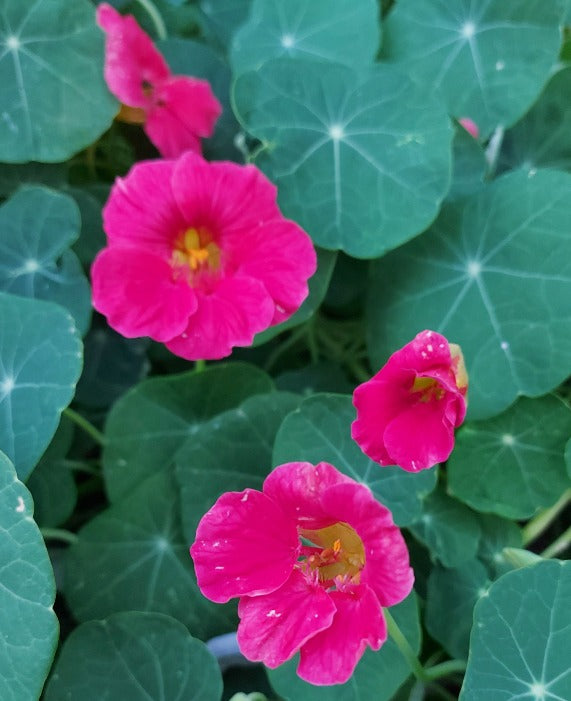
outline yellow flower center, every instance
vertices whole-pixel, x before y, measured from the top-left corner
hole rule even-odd
[[[339,522],[335,524],[318,530],[300,529],[300,535],[319,547],[313,548],[314,552],[307,557],[306,563],[313,570],[317,570],[320,581],[328,581],[340,577],[351,579],[355,583],[359,583],[360,573],[365,564],[365,551],[364,546],[359,536],[351,526],[343,522]]]
[[[420,393],[419,401],[424,402],[428,402],[434,399],[439,400],[443,398],[446,393],[444,389],[434,378],[426,377],[416,377],[411,388],[411,393]]]
[[[183,267],[187,266],[192,273],[202,270],[207,269],[215,271],[219,268],[220,262],[220,249],[213,241],[210,232],[204,227],[197,228],[190,228],[183,233],[175,242],[172,258],[173,265],[177,267]]]

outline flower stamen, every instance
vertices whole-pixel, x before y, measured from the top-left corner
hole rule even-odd
[[[204,227],[197,228],[189,228],[176,240],[172,258],[173,265],[177,267],[184,266],[188,266],[193,273],[206,268],[210,270],[218,270],[220,262],[220,249],[213,241],[210,232]]]

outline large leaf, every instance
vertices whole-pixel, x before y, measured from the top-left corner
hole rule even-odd
[[[0,343],[0,447],[14,463],[20,479],[26,479],[49,443],[57,427],[61,412],[71,401],[82,364],[81,343],[72,319],[66,311],[54,304],[0,293],[0,327],[3,331]]]
[[[479,559],[486,567],[490,578],[494,579],[512,569],[514,567],[505,556],[504,548],[522,548],[522,535],[521,530],[516,523],[491,514],[483,514],[479,513],[479,521],[481,532],[481,536],[477,554]]]
[[[373,264],[369,303],[369,344],[373,365],[381,365],[389,355],[425,328],[435,329],[462,346],[470,378],[469,417],[486,418],[502,412],[521,394],[538,397],[559,385],[571,372],[571,242],[568,200],[571,189],[571,175],[554,171],[539,171],[532,177],[519,171],[504,175],[473,196],[445,206],[433,227],[417,240]]]
[[[104,620],[85,623],[76,628],[66,640],[46,688],[45,701],[58,701],[75,698],[85,701],[148,701],[152,699],[168,701],[179,699],[186,701],[219,701],[222,693],[222,679],[216,660],[203,643],[191,637],[186,628],[175,619],[159,614],[128,611],[115,614]]]
[[[147,611],[167,614],[183,622],[196,637],[206,638],[225,632],[235,627],[235,616],[231,607],[213,604],[204,598],[198,589],[189,552],[189,545],[181,530],[177,493],[170,472],[161,471],[148,479],[128,497],[111,507],[89,522],[78,534],[78,542],[68,550],[64,591],[68,604],[76,619],[83,622],[126,610]]]
[[[91,299],[90,288],[79,261],[69,247],[78,238],[81,224],[77,207],[70,197],[45,188],[36,186],[20,190],[0,208],[0,290],[14,294],[55,302],[66,308],[73,316],[78,329],[82,334],[86,332],[91,315]]]
[[[566,471],[564,457],[565,445],[571,433],[571,412],[565,404],[553,395],[536,399],[522,398],[503,414],[491,420],[466,424],[459,433],[454,450],[448,462],[448,492],[476,509],[515,519],[524,519],[532,516],[539,508],[551,506],[571,484]]]
[[[0,99],[2,126],[0,130],[0,160],[12,163],[32,160],[52,162],[65,160],[97,139],[110,125],[118,106],[107,90],[103,77],[103,34],[96,25],[93,5],[86,0],[3,0],[0,16],[0,83],[3,87]]]
[[[249,20],[235,33],[232,44],[231,61],[235,76],[257,68],[270,59],[282,56],[308,58],[337,62],[352,66],[368,65],[372,63],[378,50],[380,41],[380,27],[379,8],[376,0],[337,0],[333,3],[328,0],[289,0],[286,4],[279,0],[254,0]]]
[[[363,75],[340,64],[275,58],[256,71],[240,75],[235,83],[233,97],[238,116],[246,129],[264,142],[254,162],[278,185],[280,203],[285,215],[294,219],[307,230],[317,245],[330,249],[342,249],[355,257],[368,258],[377,256],[420,233],[433,219],[449,187],[450,175],[450,145],[453,132],[448,119],[438,101],[399,72],[387,66],[379,66]]]
[[[400,526],[409,525],[421,515],[423,499],[434,489],[436,482],[436,470],[426,470],[417,474],[408,473],[395,466],[381,467],[363,454],[350,435],[350,426],[356,415],[349,396],[326,394],[318,394],[304,400],[298,409],[290,414],[284,421],[277,435],[274,447],[273,460],[274,465],[292,461],[307,461],[315,464],[322,461],[329,462],[352,478],[369,486],[377,499],[391,510],[396,524]]]
[[[486,597],[480,599],[475,609],[467,671],[459,701],[506,701],[510,699],[525,699],[531,701],[564,701],[571,698],[571,670],[569,664],[569,653],[571,646],[571,562],[544,561],[507,573],[491,586]]]
[[[204,423],[197,434],[189,438],[177,453],[175,459],[175,473],[180,489],[183,531],[189,541],[194,540],[196,527],[200,519],[222,493],[228,491],[240,491],[246,488],[261,489],[263,480],[272,469],[272,450],[276,433],[284,417],[299,404],[300,398],[289,393],[276,392],[247,398],[238,408],[229,410]]]
[[[251,7],[251,0],[200,0],[200,8],[203,12],[207,31],[211,32],[225,50],[228,46],[234,33],[247,18]]]
[[[43,539],[33,519],[33,504],[30,493],[18,479],[10,461],[0,452],[0,532],[2,536],[0,543],[0,684],[0,698],[4,701],[20,701],[39,698],[46,677],[57,645],[59,626],[53,608],[56,593],[53,572]]]
[[[481,136],[487,136],[497,125],[510,126],[531,105],[541,90],[557,60],[561,39],[560,29],[561,5],[557,2],[546,3],[542,0],[511,0],[507,3],[490,0],[458,0],[448,3],[437,0],[400,0],[386,22],[385,56],[404,65],[414,78],[440,91],[451,114],[457,117],[469,117],[479,125]]]
[[[410,667],[393,641],[389,638],[378,652],[366,650],[350,680],[342,685],[320,687],[308,684],[299,678],[295,672],[298,662],[298,657],[269,672],[270,683],[284,701],[368,701],[373,698],[377,701],[389,701],[394,693],[410,674]],[[413,593],[397,606],[391,607],[390,612],[415,653],[420,649],[421,636],[416,595]]]
[[[104,476],[109,497],[113,502],[128,493],[148,476],[168,467],[175,453],[187,439],[198,431],[201,423],[218,414],[241,403],[248,396],[271,391],[274,387],[269,377],[255,367],[239,363],[217,365],[198,374],[193,372],[150,379],[137,385],[116,403],[109,414],[106,427],[107,441],[103,455]]]

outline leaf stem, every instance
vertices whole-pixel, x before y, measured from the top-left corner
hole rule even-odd
[[[162,40],[167,38],[167,31],[164,22],[160,13],[152,1],[153,0],[136,0],[145,10],[148,14],[155,28],[158,40]]]
[[[523,529],[523,544],[526,545],[535,540],[553,521],[568,504],[571,500],[571,488],[566,490],[557,502],[552,506],[539,512],[536,516],[529,521]]]
[[[75,544],[78,540],[78,536],[74,533],[63,529],[53,528],[40,528],[40,532],[45,540],[50,539],[60,540],[69,544]]]
[[[424,669],[418,658],[394,619],[387,608],[383,610],[387,624],[388,633],[409,665],[412,672],[419,681],[425,682],[429,681]]]
[[[203,359],[199,360],[196,360],[195,363],[194,368],[194,372],[197,374],[204,371],[206,368],[206,361]]]
[[[541,557],[545,558],[549,558],[557,556],[560,553],[566,550],[571,544],[571,526],[541,553]]]
[[[62,414],[72,421],[86,433],[96,442],[101,446],[105,445],[105,437],[98,429],[80,414],[69,407],[68,407],[63,410]]]
[[[448,690],[437,684],[430,684],[429,686],[430,690],[438,696],[446,701],[457,701],[457,697],[452,694]]]
[[[452,674],[458,672],[463,673],[466,669],[466,662],[458,659],[452,659],[424,669],[424,673],[427,678],[432,681]]]

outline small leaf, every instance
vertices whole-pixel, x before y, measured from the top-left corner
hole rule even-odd
[[[513,568],[506,555],[506,549],[522,547],[522,535],[521,530],[516,523],[494,515],[479,513],[479,520],[481,531],[481,536],[477,554],[479,559],[487,568],[490,578],[494,579]]]

